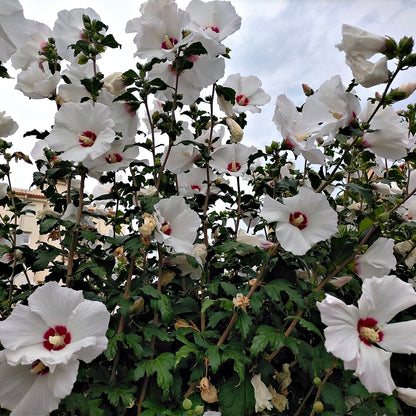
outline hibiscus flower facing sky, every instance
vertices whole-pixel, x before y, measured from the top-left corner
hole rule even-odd
[[[64,152],[58,156],[61,159],[76,162],[91,161],[102,155],[109,150],[111,145],[115,138],[114,123],[111,117],[110,109],[105,105],[98,103],[93,104],[90,101],[82,103],[65,103],[55,115],[55,124],[50,134],[47,136],[46,141],[53,151]]]
[[[345,369],[353,371],[370,393],[380,392],[390,396],[396,387],[390,373],[390,359],[392,352],[409,354],[416,352],[416,320],[387,324],[399,312],[416,304],[416,293],[411,284],[404,282],[395,276],[391,276],[377,277],[364,280],[362,288],[362,294],[358,302],[358,307],[353,305],[347,305],[342,301],[328,294],[322,302],[318,302],[317,306],[321,314],[322,322],[328,327],[324,329],[326,349],[335,356],[343,360]]]
[[[337,232],[337,213],[330,207],[329,203],[324,195],[316,193],[310,188],[303,187],[299,189],[299,194],[293,197],[283,198],[283,203],[277,201],[266,195],[263,206],[263,209],[260,215],[269,222],[277,222],[275,230],[276,236],[281,246],[286,250],[296,255],[303,255],[317,242],[326,240]]]

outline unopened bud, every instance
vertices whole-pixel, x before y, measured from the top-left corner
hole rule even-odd
[[[398,86],[398,91],[401,92],[405,93],[404,99],[408,98],[416,89],[416,82],[409,82],[411,83],[402,84],[399,88]]]
[[[183,409],[186,410],[190,410],[192,408],[193,404],[191,400],[187,398],[183,400],[182,405]]]
[[[231,143],[237,143],[241,141],[243,137],[244,133],[243,130],[236,121],[231,118],[227,117],[226,119],[226,123],[229,129],[231,136]]]
[[[316,413],[320,413],[323,412],[324,408],[324,406],[322,402],[318,401],[316,401],[313,405],[313,409]]]
[[[307,97],[311,96],[314,92],[312,88],[307,84],[306,83],[302,83],[302,88],[304,93]]]

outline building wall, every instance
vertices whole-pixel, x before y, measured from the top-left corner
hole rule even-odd
[[[21,200],[29,202],[26,209],[34,211],[35,214],[29,212],[25,215],[20,217],[18,220],[19,229],[24,232],[17,236],[17,245],[28,244],[31,248],[36,249],[40,242],[45,242],[52,245],[59,246],[59,240],[54,241],[46,234],[40,234],[39,230],[37,214],[44,210],[51,209],[49,203],[39,188],[29,190],[15,190],[16,196]],[[99,233],[105,235],[110,235],[112,228],[111,226],[106,226],[103,220],[94,218],[93,220]],[[27,274],[32,283],[37,283],[43,281],[48,272],[42,271],[34,273],[29,270]],[[26,282],[26,278],[23,273],[15,278],[15,284],[19,285]],[[0,207],[0,215],[8,214],[11,218],[11,213],[4,209],[4,207]],[[66,186],[61,184],[59,191],[65,192]],[[89,211],[94,211],[95,207],[88,207]]]

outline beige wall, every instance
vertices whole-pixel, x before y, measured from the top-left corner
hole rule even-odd
[[[34,249],[38,246],[39,242],[45,242],[57,246],[59,245],[59,240],[54,241],[46,234],[40,235],[39,232],[37,213],[43,210],[50,208],[47,200],[38,187],[30,190],[15,190],[15,193],[18,198],[29,203],[25,209],[35,211],[35,214],[31,213],[21,216],[18,220],[19,229],[23,231],[23,234],[18,235],[17,245],[27,244]],[[107,235],[112,232],[112,228],[110,226],[106,226],[103,220],[93,218],[93,220],[96,225],[97,230],[100,234]],[[47,271],[42,271],[34,273],[29,270],[28,275],[31,281],[35,283],[42,281],[47,274]],[[23,274],[14,280],[16,284],[20,284],[26,282],[26,278]],[[0,214],[2,218],[5,213],[10,217],[13,215],[2,207],[0,207]],[[61,185],[59,190],[64,192],[66,188]],[[94,211],[94,207],[88,207],[89,211]]]

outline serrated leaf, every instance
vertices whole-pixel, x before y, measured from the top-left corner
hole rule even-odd
[[[256,332],[257,335],[253,338],[252,345],[250,349],[252,355],[256,355],[265,350],[265,349],[269,344],[272,351],[282,347],[285,343],[285,338],[284,334],[279,332],[274,328],[270,326],[260,326]]]
[[[145,340],[150,341],[153,336],[155,336],[162,341],[172,341],[172,339],[166,331],[159,328],[155,326],[148,326],[143,328],[143,332]]]
[[[287,280],[279,279],[268,282],[264,288],[265,293],[272,299],[276,301],[281,301],[281,292],[284,291],[288,295],[290,300],[294,302],[300,308],[304,308],[304,299],[300,293],[290,284]]]
[[[344,414],[346,410],[346,406],[344,396],[340,388],[332,383],[326,382],[322,390],[322,397],[325,404],[329,404],[333,406],[336,413],[340,414]]]
[[[254,389],[248,376],[242,380],[235,376],[224,383],[219,392],[218,398],[222,416],[229,416],[246,415],[250,414],[254,411],[256,400],[255,402]]]
[[[250,331],[252,324],[252,320],[251,316],[246,313],[242,312],[240,313],[239,313],[235,324],[235,328],[240,330],[241,334],[243,340],[246,339]]]
[[[43,270],[48,267],[48,266],[57,256],[61,254],[60,250],[52,246],[48,246],[44,245],[40,247],[39,247],[36,252],[36,259],[32,267],[33,272],[34,271],[39,271]]]
[[[383,397],[383,402],[387,409],[394,415],[398,415],[399,413],[400,407],[395,397],[393,396]]]
[[[146,371],[147,376],[152,376],[155,372],[157,377],[156,376],[157,383],[163,391],[165,397],[168,394],[170,386],[172,386],[173,382],[173,377],[169,370],[174,369],[175,361],[175,356],[171,353],[165,352],[153,359],[149,360],[144,363]]]
[[[301,317],[295,316],[289,316],[285,318],[288,319],[295,319],[299,320],[300,325],[312,332],[313,332],[320,337],[322,341],[325,341],[324,337],[317,327],[311,322]]]
[[[172,307],[170,299],[167,295],[161,294],[160,297],[157,302],[158,308],[161,315],[162,321],[163,323],[167,324],[172,322],[174,318],[175,315]]]
[[[142,343],[142,339],[139,335],[130,333],[129,334],[125,334],[125,343],[131,348],[132,348],[137,358],[142,358],[143,354],[143,348],[141,344]]]
[[[157,289],[150,285],[146,285],[145,287],[144,285],[141,289],[143,293],[156,299],[159,299],[161,295],[158,291]]]
[[[216,373],[221,363],[220,350],[222,348],[216,345],[210,345],[207,350],[206,353],[207,357],[209,357],[209,364],[212,369],[213,373]]]
[[[190,354],[195,354],[196,358],[197,361],[201,354],[200,350],[197,345],[196,345],[192,343],[188,343],[184,345],[176,352],[175,357],[176,357],[175,364],[175,368],[183,358],[187,358]]]

